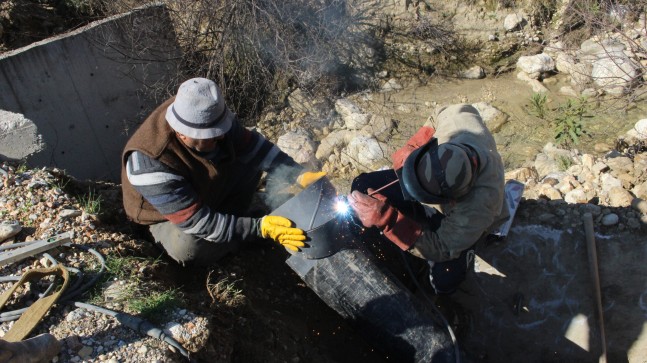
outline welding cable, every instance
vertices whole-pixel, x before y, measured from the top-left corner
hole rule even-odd
[[[80,287],[74,290],[69,289],[63,294],[59,300],[62,302],[66,302],[79,295],[83,293],[95,284],[103,274],[106,269],[106,262],[104,257],[97,251],[92,248],[85,246],[77,244],[70,244],[70,247],[78,248],[86,251],[92,254],[99,260],[100,264],[100,268],[90,281],[89,281]]]
[[[82,290],[84,291],[93,284],[98,279],[105,269],[105,261],[99,253],[85,246],[75,245],[75,247],[79,247],[82,249],[94,251],[95,256],[98,257],[102,264],[102,268],[92,281],[80,288],[78,288],[82,281],[84,275],[79,269],[72,267],[66,267],[67,270],[77,274],[77,277],[74,282],[58,300],[60,302],[64,302],[65,297],[70,298],[76,295],[72,295],[71,293]],[[28,308],[28,307],[0,313],[0,322],[5,322],[18,320],[21,316]],[[38,294],[39,299],[52,293],[57,285],[55,280],[47,286],[44,292]],[[20,276],[0,276],[0,282],[16,281],[20,281]],[[42,254],[55,266],[60,263],[48,253]]]
[[[79,269],[72,267],[66,267],[67,270],[77,276],[74,280],[72,284],[67,287],[68,291],[76,289],[78,285],[82,282],[84,276],[83,272]],[[52,266],[57,266],[59,263],[55,258],[45,251],[42,255],[50,261]],[[49,293],[46,291],[39,297],[45,296]]]
[[[427,294],[422,288],[416,278],[406,258],[405,251],[399,250],[401,256],[407,271],[417,289],[419,290],[428,302],[431,307],[434,314],[433,314],[447,330],[451,338],[454,349],[455,359],[456,363],[461,363],[460,351],[457,339],[452,328],[449,323],[440,311],[435,305],[431,298]]]
[[[171,337],[165,334],[162,329],[155,326],[151,323],[145,320],[130,314],[115,311],[101,307],[81,302],[69,302],[74,306],[88,310],[99,312],[111,316],[117,320],[123,325],[135,331],[149,336],[156,339],[163,341],[179,351],[179,353],[185,357],[191,362],[195,362],[195,360],[190,357],[190,353],[180,345],[181,344]]]

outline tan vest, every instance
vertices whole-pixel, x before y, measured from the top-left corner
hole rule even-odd
[[[227,174],[223,172],[226,167],[226,163],[217,167],[212,162],[199,156],[180,141],[168,124],[165,118],[166,109],[173,102],[174,97],[163,103],[145,120],[135,132],[125,146],[122,156],[122,170],[121,177],[124,207],[128,218],[137,223],[147,225],[167,221],[159,212],[138,193],[128,180],[126,172],[126,164],[129,154],[134,151],[140,151],[152,158],[158,160],[169,167],[189,181],[198,194],[203,204],[216,208],[226,195],[218,192],[226,182]],[[229,151],[228,155],[233,155],[233,145],[226,138],[224,145]]]

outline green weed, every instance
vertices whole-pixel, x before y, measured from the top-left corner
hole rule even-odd
[[[104,290],[112,281],[119,281],[124,285],[119,287],[120,292],[112,301],[121,305],[124,311],[134,314],[138,314],[145,318],[158,323],[164,319],[164,314],[168,309],[182,305],[182,295],[178,289],[168,289],[155,282],[142,278],[141,271],[144,266],[152,266],[162,262],[158,259],[129,256],[125,257],[108,255],[105,262],[106,270],[102,278],[96,283],[88,301],[94,304],[102,305],[104,301]]]
[[[587,117],[592,117],[589,113],[589,106],[585,98],[578,99],[570,99],[565,103],[560,105],[553,121],[554,133],[554,140],[558,145],[567,146],[575,145],[579,144],[581,137],[587,134],[584,128],[583,119]]]
[[[86,213],[91,214],[99,214],[101,210],[101,206],[102,198],[96,194],[96,192],[89,190],[88,194],[80,197],[80,203],[82,208]]]
[[[529,112],[537,117],[541,119],[545,119],[547,115],[548,111],[547,104],[547,95],[544,93],[536,93],[531,94],[530,101],[530,108]]]
[[[161,321],[167,311],[180,305],[181,295],[177,289],[170,289],[163,291],[158,291],[148,292],[139,297],[133,299],[128,302],[129,308],[143,317],[152,321]]]
[[[113,278],[122,279],[129,279],[136,278],[138,266],[140,266],[144,262],[148,260],[140,257],[125,257],[108,255],[106,259],[106,276],[111,279]],[[155,260],[151,263],[155,264]]]
[[[27,165],[26,163],[22,163],[17,167],[16,172],[17,174],[21,174],[27,172],[29,170]]]
[[[556,160],[558,164],[559,170],[564,171],[568,170],[573,164],[573,160],[571,158],[564,156],[558,156],[557,160]]]

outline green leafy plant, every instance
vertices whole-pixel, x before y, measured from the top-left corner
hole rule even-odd
[[[558,111],[553,122],[554,134],[554,140],[558,145],[567,146],[575,145],[579,144],[581,137],[587,134],[584,128],[583,119],[587,117],[592,117],[589,113],[589,106],[585,98],[578,99],[569,99],[566,103],[562,104],[558,107]]]
[[[536,93],[531,94],[530,101],[530,113],[541,119],[545,119],[547,115],[548,111],[547,106],[547,97],[545,93]]]

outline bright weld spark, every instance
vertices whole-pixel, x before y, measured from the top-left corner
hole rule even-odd
[[[344,199],[346,198],[339,198],[336,202],[335,207],[336,213],[342,215],[348,215],[350,210],[350,208],[348,202]]]

